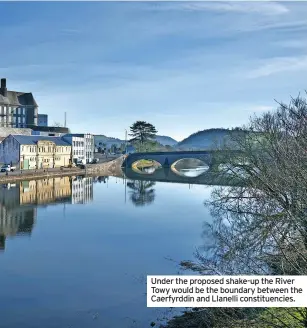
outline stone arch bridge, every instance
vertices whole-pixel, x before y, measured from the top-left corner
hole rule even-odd
[[[173,164],[182,159],[198,159],[203,162],[209,166],[209,170],[212,170],[215,166],[226,162],[230,154],[233,156],[238,155],[239,151],[219,151],[210,150],[206,151],[188,151],[166,152],[144,152],[129,154],[123,162],[121,167],[128,169],[132,168],[132,164],[140,160],[153,160],[159,163],[164,167],[169,167]]]

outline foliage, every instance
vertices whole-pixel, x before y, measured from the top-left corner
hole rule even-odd
[[[307,100],[299,96],[286,105],[281,103],[276,111],[253,117],[247,126],[243,128],[244,133],[233,134],[232,139],[240,148],[242,154],[238,157],[229,156],[224,170],[233,174],[236,178],[242,181],[242,187],[220,187],[213,190],[210,200],[204,203],[209,208],[214,219],[212,223],[205,225],[204,234],[205,245],[195,253],[196,261],[181,262],[182,268],[201,274],[236,275],[247,274],[307,275],[307,188]],[[234,309],[203,309],[191,312],[188,319],[182,327],[224,327],[228,327],[291,328],[307,327],[307,312],[305,308],[263,309]],[[216,314],[219,319],[217,323],[212,319]],[[171,322],[168,327],[177,327]],[[229,150],[226,143],[223,149]]]
[[[147,142],[148,142],[156,136],[157,131],[155,127],[151,124],[144,121],[135,121],[130,128],[131,133],[128,135],[132,136],[132,139],[130,139],[130,142],[139,143],[142,147],[146,141]]]

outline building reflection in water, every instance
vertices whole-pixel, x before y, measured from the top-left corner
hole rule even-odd
[[[91,177],[73,177],[72,180],[71,184],[72,192],[72,204],[84,204],[89,202],[93,200],[93,178]]]
[[[9,185],[0,185],[0,250],[4,250],[5,246],[6,238],[18,235],[30,235],[36,220],[37,215],[37,211],[36,206],[32,206],[31,204],[26,204],[25,206],[21,206],[19,185],[15,184],[16,185],[7,184]]]
[[[31,235],[37,216],[37,207],[61,204],[84,204],[93,200],[93,177],[57,177],[55,178],[43,179],[39,180],[23,181],[19,183],[13,184],[0,185],[0,250],[4,250],[5,246],[6,238],[21,235]]]
[[[20,205],[31,204],[42,205],[62,203],[67,203],[71,202],[71,186],[70,177],[56,177],[58,178],[53,178],[37,180],[25,181],[21,182],[19,187],[20,193]]]

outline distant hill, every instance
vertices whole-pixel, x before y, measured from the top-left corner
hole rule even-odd
[[[117,139],[119,138],[108,137],[104,135],[94,135],[94,139],[95,145],[96,148],[101,147],[104,143],[106,146],[106,148],[111,148],[112,145],[115,144],[118,146],[116,147],[120,147],[120,145],[125,143],[125,140]],[[164,146],[166,145],[173,146],[177,144],[177,141],[170,137],[166,136],[161,136],[157,135],[155,139],[157,142]]]
[[[168,136],[163,136],[157,135],[155,139],[158,142],[164,146],[166,145],[173,146],[177,144],[178,142],[174,139]]]
[[[233,130],[218,128],[216,129],[209,129],[197,132],[191,135],[180,142],[176,145],[176,149],[181,150],[195,150],[199,149],[202,150],[211,149],[215,149],[217,145],[221,145],[230,138],[231,133],[237,133],[237,130]]]
[[[123,140],[116,138],[108,137],[104,135],[94,135],[94,140],[95,146],[96,148],[103,147],[105,143],[105,146],[108,150],[114,144],[116,144],[116,147],[120,147],[121,144],[125,143],[125,140]]]

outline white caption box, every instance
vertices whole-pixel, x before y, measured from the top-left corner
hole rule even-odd
[[[307,276],[147,276],[147,307],[307,307]]]

